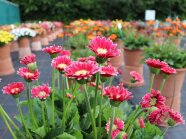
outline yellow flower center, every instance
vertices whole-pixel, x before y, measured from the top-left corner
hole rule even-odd
[[[86,73],[89,71],[85,70],[80,70],[75,73],[76,76],[88,74]]]
[[[28,76],[34,76],[34,74],[29,72],[26,72],[25,75]]]
[[[41,97],[42,97],[46,95],[46,92],[44,91],[40,91],[42,92],[39,92],[38,96]]]
[[[106,54],[107,52],[107,50],[102,48],[98,48],[97,51],[98,54]]]
[[[14,93],[20,89],[18,88],[15,88],[11,89],[11,92]]]
[[[151,106],[154,106],[156,103],[157,99],[156,98],[152,98],[150,101]]]
[[[68,65],[64,64],[60,64],[59,63],[58,68],[64,68]]]

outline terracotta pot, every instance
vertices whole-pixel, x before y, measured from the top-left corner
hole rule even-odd
[[[184,79],[186,72],[186,68],[182,69],[176,69],[177,73],[174,75],[170,75],[166,81],[163,89],[161,93],[162,95],[166,97],[167,101],[166,102],[167,104],[166,105],[170,106],[170,102],[174,97],[172,108],[176,108],[174,110],[179,112],[180,110],[180,101],[181,91],[184,80]],[[160,75],[156,75],[154,81],[153,85],[153,89],[158,90],[160,89],[160,86],[163,80],[162,74],[158,74]],[[177,97],[179,98],[176,98]]]
[[[33,51],[40,51],[42,49],[41,40],[40,36],[35,36],[37,37],[32,38],[31,46]]]
[[[26,37],[25,37],[18,39],[19,49],[19,59],[25,58],[24,57],[33,54],[31,53],[30,44],[30,39]]]
[[[14,42],[11,42],[10,46],[9,44],[10,48],[10,52],[16,52],[20,49],[19,48],[17,41],[12,41]]]
[[[5,75],[9,75],[14,73],[15,71],[15,69],[14,69],[10,55],[10,46],[8,45],[4,45],[6,46],[0,47],[0,66],[1,64],[0,69],[0,76]]]
[[[48,45],[49,45],[49,43],[47,35],[43,35],[41,38],[41,44],[45,46]]]
[[[138,49],[134,50],[130,50],[126,47],[124,47],[124,61],[125,65],[129,66],[134,67],[142,66],[143,65],[142,61],[144,57],[143,54],[144,54],[144,50],[140,50]]]
[[[110,59],[110,64],[116,67],[119,67],[124,65],[123,54],[123,44],[122,40],[118,40],[117,43],[116,41],[118,49],[120,49],[120,55],[116,57]]]
[[[137,83],[131,83],[131,79],[130,72],[133,71],[137,71],[141,76],[142,78],[143,76],[143,65],[141,66],[136,67],[126,66],[125,64],[122,76],[121,81],[124,85],[128,85],[132,87],[143,86],[144,84],[144,80],[143,78],[141,83],[135,82]]]

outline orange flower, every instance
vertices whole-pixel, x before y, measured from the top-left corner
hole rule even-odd
[[[116,34],[112,34],[107,38],[109,38],[113,41],[115,41],[117,39],[117,35]]]
[[[169,17],[164,20],[167,22],[171,22],[173,20]]]

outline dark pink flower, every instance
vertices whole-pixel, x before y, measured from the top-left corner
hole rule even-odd
[[[22,64],[26,64],[25,65],[31,64],[36,62],[36,58],[35,54],[33,54],[28,56],[27,56],[20,60],[21,65]]]
[[[72,62],[71,65],[67,66],[64,70],[65,70],[65,75],[70,78],[74,78],[78,80],[85,79],[87,79],[92,76],[96,73],[98,72],[99,68],[98,69],[98,65],[97,63],[92,61],[87,61],[89,62]]]
[[[60,46],[51,46],[49,47],[43,48],[42,50],[47,53],[51,55],[53,54],[57,54],[61,52],[62,51],[62,47]]]
[[[6,87],[5,85],[2,90],[4,94],[5,94],[14,95],[12,96],[20,94],[24,89],[24,84],[21,82],[14,82],[10,84],[9,83]]]
[[[17,70],[17,74],[21,76],[27,81],[37,80],[40,74],[38,71],[39,70],[36,70],[33,72],[28,69],[29,68],[23,67],[21,68],[19,68],[18,72]]]
[[[169,118],[173,120],[174,124],[183,124],[186,122],[182,119],[184,118],[180,115],[182,114],[179,114],[179,113],[172,110],[169,110]]]
[[[104,90],[104,94],[102,95],[107,96],[108,96],[110,100],[115,101],[122,102],[126,100],[128,100],[134,96],[130,95],[133,94],[127,90],[120,85],[118,86],[114,87],[116,86],[106,87]]]
[[[102,58],[109,58],[114,57],[119,55],[120,53],[119,49],[117,49],[117,45],[113,43],[110,39],[106,39],[105,37],[98,37],[100,36],[93,38],[90,43],[89,48],[95,53],[97,57]]]
[[[168,75],[175,74],[176,74],[176,70],[175,69],[168,66],[164,66],[166,67],[161,68],[161,72],[163,72],[163,73]]]
[[[167,63],[164,62],[159,60],[160,59],[152,59],[148,58],[147,60],[146,58],[146,64],[151,67],[155,68],[160,69],[168,65],[167,64]]]
[[[70,65],[72,61],[71,60],[68,56],[59,56],[55,58],[53,58],[51,65],[51,66],[55,68],[61,72],[68,66]]]
[[[118,72],[121,76],[123,74],[123,70],[120,68],[118,68]]]
[[[130,74],[132,76],[132,80],[134,80],[134,82],[140,82],[138,83],[142,82],[142,78],[140,74],[139,73],[135,71],[131,71]]]
[[[38,98],[42,100],[44,100],[50,95],[51,91],[51,89],[48,84],[42,84],[44,85],[37,86],[31,89],[33,90],[31,90],[32,96],[34,98]]]
[[[95,57],[93,56],[88,56],[90,57],[86,57],[78,58],[78,61],[83,62],[91,61],[95,61]]]
[[[165,105],[165,97],[161,95],[160,91],[156,91],[153,89],[152,88],[151,93],[147,93],[145,96],[144,95],[142,99],[144,100],[141,102],[140,103],[142,107],[142,108],[146,108],[154,106],[158,108],[160,108]]]
[[[74,98],[74,96],[72,94],[68,93],[67,92],[66,97],[70,99]]]
[[[158,124],[165,124],[165,121],[168,116],[169,108],[167,106],[163,106],[154,111],[149,114],[148,118],[151,124],[157,125]]]
[[[120,119],[119,118],[115,118],[114,121],[112,131],[112,139],[115,139],[119,134],[122,129],[123,131],[124,126],[124,122]],[[109,121],[106,125],[106,129],[108,135],[109,134],[110,128],[110,119]]]
[[[100,69],[100,75],[103,76],[108,77],[112,76],[116,76],[118,73],[116,68],[110,65],[106,66],[101,66]]]
[[[142,117],[139,117],[138,120],[140,127],[140,128],[144,128],[145,126],[145,125],[144,121]]]
[[[61,50],[60,55],[63,56],[70,56],[71,54],[70,50],[63,50],[65,49]]]

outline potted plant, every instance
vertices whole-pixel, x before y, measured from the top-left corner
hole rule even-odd
[[[13,82],[2,88],[4,94],[12,95],[16,102],[20,115],[16,115],[15,118],[20,122],[22,127],[18,127],[8,115],[0,104],[0,113],[13,138],[16,139],[21,138],[25,139],[27,138],[31,139],[36,138],[40,139],[45,138],[68,139],[66,138],[77,139],[106,139],[104,138],[113,139],[125,139],[130,138],[134,139],[141,138],[149,139],[154,138],[163,138],[168,128],[176,124],[184,123],[182,116],[178,113],[166,107],[164,103],[165,99],[160,93],[160,92],[153,89],[146,94],[133,111],[128,104],[127,101],[132,98],[132,93],[121,84],[114,86],[109,86],[105,87],[105,82],[111,79],[111,77],[117,75],[117,70],[112,66],[105,66],[106,59],[120,55],[119,51],[112,42],[104,37],[95,37],[90,43],[89,48],[95,55],[97,61],[88,61],[84,62],[76,61],[72,61],[70,57],[66,56],[58,56],[62,49],[60,46],[52,46],[44,48],[43,51],[47,53],[51,56],[51,66],[53,67],[52,76],[52,84],[39,84],[38,80],[39,76],[39,71],[35,55],[28,56],[21,60],[21,63],[27,65],[18,70],[18,74],[26,81],[26,86],[25,86],[23,82]],[[164,116],[168,117],[168,127],[163,133],[156,125],[161,123]],[[27,99],[27,100],[20,101],[19,97],[26,87]],[[22,114],[21,105],[28,105],[29,110],[28,114]],[[139,74],[132,74],[131,78],[138,83]],[[96,80],[95,86],[91,86],[90,83],[93,76]],[[69,88],[68,83],[68,79],[74,80],[74,84]],[[78,90],[79,86],[83,87],[83,90]],[[59,82],[61,77],[64,79],[63,82]],[[33,87],[31,82],[36,82]],[[58,81],[57,85],[55,81],[56,77]],[[62,76],[55,76],[59,74]],[[152,101],[156,99],[158,101]]]
[[[128,34],[125,37],[123,41],[124,45],[124,64],[125,62],[124,69],[124,73],[122,77],[122,82],[127,85],[134,86],[140,86],[144,84],[144,78],[143,81],[140,83],[130,83],[130,77],[128,76],[130,72],[134,70],[139,72],[142,77],[143,77],[143,65],[142,61],[144,57],[143,56],[144,52],[144,48],[146,47],[150,47],[152,41],[150,37],[146,35],[141,32],[139,32],[135,29],[134,28],[127,30],[128,31],[124,34]]]
[[[1,64],[0,69],[0,75],[7,75],[11,74],[15,72],[14,68],[12,64],[12,61],[10,55],[10,46],[9,46],[11,41],[13,41],[14,37],[14,36],[10,34],[10,33],[6,31],[0,30],[0,66]]]
[[[186,50],[184,50],[178,47],[177,46],[176,44],[168,45],[164,44],[166,45],[158,46],[158,45],[148,48],[145,49],[145,58],[158,59],[167,63],[168,63],[168,65],[176,69],[176,74],[171,75],[166,78],[163,76],[162,72],[154,77],[153,76],[153,74],[151,74],[151,78],[155,78],[154,79],[153,88],[155,89],[159,89],[162,91],[162,95],[166,97],[166,103],[167,105],[172,107],[174,110],[179,111],[180,111],[181,94],[181,90],[183,83],[186,71]],[[160,84],[163,82],[161,81],[165,82],[164,88],[160,88]],[[166,83],[165,81],[166,79]]]
[[[36,32],[28,28],[16,28],[18,29],[14,29],[10,32],[16,37],[17,42],[18,40],[19,48],[19,58],[21,59],[25,57],[26,56],[31,54],[30,42],[30,38],[34,37],[36,36]]]

